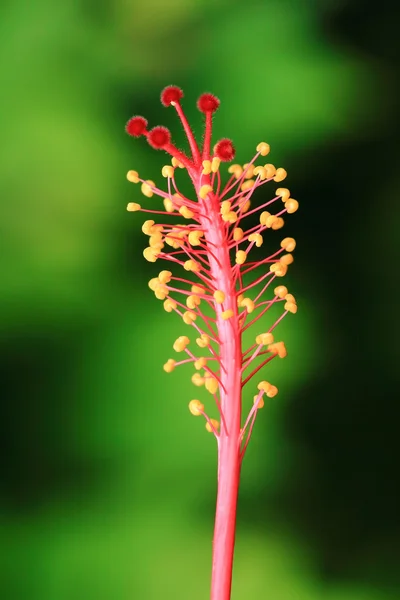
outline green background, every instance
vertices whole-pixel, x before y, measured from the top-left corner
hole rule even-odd
[[[201,135],[201,118],[194,101],[205,90],[219,95],[222,105],[215,119],[215,138],[228,136],[235,141],[238,162],[248,162],[259,140],[271,143],[271,161],[288,169],[288,184],[302,209],[288,220],[284,232],[299,242],[288,283],[298,299],[299,313],[288,316],[280,330],[290,355],[269,371],[280,392],[260,414],[244,465],[239,506],[233,599],[376,600],[395,598],[399,592],[398,445],[398,269],[399,203],[397,112],[399,50],[396,15],[385,0],[369,7],[360,1],[274,0],[112,0],[4,0],[0,20],[1,91],[0,362],[2,392],[0,522],[1,547],[0,597],[5,600],[64,600],[200,599],[208,598],[216,472],[215,441],[187,411],[187,401],[204,393],[191,385],[189,368],[166,375],[162,369],[176,337],[188,332],[176,316],[166,314],[146,283],[159,268],[143,261],[142,217],[125,211],[128,201],[141,201],[140,191],[124,178],[130,168],[157,182],[166,157],[124,134],[124,123],[134,114],[144,114],[151,123],[170,126],[178,145],[184,139],[174,111],[161,107],[158,93],[167,84],[181,85],[185,92],[184,107],[197,134]],[[243,401],[248,406],[254,390],[249,389]]]

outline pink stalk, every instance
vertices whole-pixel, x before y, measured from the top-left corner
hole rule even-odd
[[[170,132],[164,127],[158,126],[149,131],[144,117],[133,117],[127,124],[126,131],[134,137],[145,136],[152,147],[166,151],[172,156],[172,165],[163,166],[162,174],[167,180],[167,193],[150,181],[141,179],[136,171],[128,171],[128,181],[141,184],[142,193],[150,199],[155,194],[162,199],[165,210],[143,208],[137,203],[128,203],[128,210],[176,215],[190,222],[173,225],[146,220],[141,230],[149,237],[149,245],[143,253],[150,263],[162,259],[186,271],[185,277],[173,276],[171,271],[163,270],[148,283],[158,299],[163,300],[166,312],[175,312],[197,334],[196,345],[189,349],[190,339],[185,335],[178,337],[173,346],[175,352],[183,352],[189,357],[179,361],[168,359],[163,368],[168,373],[183,364],[193,364],[195,371],[191,381],[198,387],[204,386],[214,400],[220,421],[210,417],[201,400],[194,399],[189,402],[190,413],[205,418],[206,428],[216,438],[218,455],[218,481],[213,546],[210,600],[230,600],[236,525],[236,516],[241,464],[252,433],[258,411],[264,406],[264,398],[273,398],[279,390],[267,381],[259,381],[253,406],[242,424],[242,388],[276,356],[284,358],[287,351],[282,341],[275,342],[272,332],[288,312],[294,313],[298,310],[295,299],[282,284],[276,286],[271,297],[261,301],[276,278],[283,277],[293,260],[292,252],[296,244],[293,238],[282,239],[281,249],[264,259],[247,261],[255,246],[261,246],[267,229],[280,229],[284,223],[282,214],[296,212],[298,205],[287,188],[277,188],[272,199],[249,211],[250,202],[255,189],[271,181],[280,182],[286,177],[286,171],[269,164],[256,166],[255,161],[269,153],[269,146],[263,142],[258,145],[256,154],[247,165],[232,165],[228,171],[233,174],[221,192],[220,162],[230,162],[236,154],[233,145],[229,139],[220,140],[211,152],[212,116],[219,106],[219,100],[211,94],[203,94],[196,105],[205,116],[204,142],[201,155],[180,104],[184,93],[177,87],[169,86],[162,91],[161,100],[165,106],[175,106],[188,139],[192,159],[172,145]],[[257,331],[254,343],[244,352],[242,348],[242,333],[256,324],[270,307],[283,302],[283,314],[268,327]],[[280,200],[284,202],[284,209],[274,214],[265,211],[260,214],[260,225],[243,230],[242,218]],[[178,192],[174,172],[178,168],[186,169],[192,181],[196,198],[191,200]],[[242,277],[260,267],[264,271],[244,286]],[[215,315],[211,318],[199,306],[202,301]],[[198,353],[203,348],[207,356]],[[248,291],[253,297],[243,295]]]

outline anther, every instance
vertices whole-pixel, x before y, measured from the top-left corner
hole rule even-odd
[[[127,209],[128,211],[133,212],[140,211],[141,209],[141,205],[137,203],[131,202],[129,204],[128,202]]]
[[[294,238],[289,237],[285,237],[281,242],[280,246],[288,252],[292,252],[295,248],[296,246],[296,242],[294,239]]]
[[[207,422],[205,426],[206,430],[211,433],[215,432],[213,430],[214,427],[214,430],[218,431],[220,424],[218,420],[214,419],[210,419],[210,422]]]
[[[273,176],[274,181],[279,182],[283,181],[287,176],[287,173],[285,169],[280,167],[276,170],[276,173],[274,177]]]
[[[222,312],[221,315],[224,320],[227,320],[233,317],[234,313],[232,309],[229,309]]]
[[[165,311],[168,312],[172,312],[175,308],[176,310],[177,305],[176,301],[170,298],[167,298],[164,303],[163,306]]]
[[[237,251],[236,254],[235,262],[240,265],[244,264],[247,258],[247,255],[245,251],[241,250]]]
[[[169,165],[164,165],[161,172],[163,177],[168,178],[173,178],[174,176],[174,167],[173,167]]]
[[[263,243],[263,238],[261,234],[257,233],[253,233],[248,236],[248,240],[251,242],[254,242],[257,247],[260,247]]]
[[[271,352],[278,355],[281,358],[285,358],[287,355],[287,351],[285,345],[283,341],[274,343],[268,345],[267,349]]]
[[[174,370],[176,362],[174,359],[170,359],[164,364],[163,368],[165,372],[170,373]]]
[[[282,299],[285,298],[288,293],[288,290],[286,286],[280,285],[281,286],[277,286],[274,290],[274,294]]]
[[[213,190],[212,186],[208,185],[202,185],[199,191],[199,195],[201,199],[205,199],[209,193],[213,191]]]
[[[186,336],[181,336],[176,339],[176,340],[173,345],[173,349],[177,352],[179,352],[183,351],[190,342],[189,338]]]
[[[258,395],[255,395],[253,399],[253,404],[257,404],[257,409],[259,409],[263,408],[265,403],[264,402],[263,398]]]
[[[263,156],[266,156],[270,151],[270,146],[269,144],[264,142],[261,142],[257,145],[256,150],[256,151],[260,153],[262,157]]]
[[[222,304],[224,302],[225,298],[225,294],[224,292],[220,290],[216,290],[213,295],[215,300],[218,304]]]
[[[288,213],[291,214],[297,211],[299,206],[299,202],[292,198],[291,198],[285,202],[285,207]]]
[[[194,399],[189,402],[189,410],[193,416],[200,416],[204,411],[204,405],[198,400]]]
[[[265,333],[263,333],[258,335],[256,338],[256,343],[260,345],[263,345],[268,346],[268,345],[273,343],[274,337],[273,339],[273,334],[269,332]]]
[[[188,271],[196,272],[200,271],[200,264],[197,262],[191,259],[186,261],[185,260],[184,266],[183,264],[185,270]]]
[[[138,172],[134,170],[130,170],[127,174],[127,180],[133,183],[138,183],[139,181],[139,177]]]

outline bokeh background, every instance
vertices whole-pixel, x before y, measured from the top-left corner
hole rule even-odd
[[[124,134],[124,124],[132,114],[145,114],[151,123],[169,125],[179,143],[182,137],[175,113],[160,106],[159,91],[169,83],[185,89],[185,109],[199,134],[201,119],[194,102],[202,91],[216,92],[223,104],[215,119],[215,137],[233,137],[239,162],[247,162],[259,140],[272,144],[271,161],[288,168],[288,185],[302,206],[284,228],[299,242],[289,280],[301,308],[281,326],[290,356],[269,371],[280,392],[259,416],[244,467],[240,499],[233,599],[376,600],[396,598],[399,593],[399,523],[398,286],[399,190],[398,167],[399,12],[389,1],[333,0],[3,0],[0,19],[1,93],[0,373],[2,390],[0,519],[1,529],[0,597],[5,600],[157,600],[161,598],[201,600],[208,597],[216,474],[215,444],[200,422],[189,415],[187,401],[200,393],[184,369],[167,376],[161,368],[183,326],[174,315],[167,315],[146,286],[157,267],[144,262],[140,215],[125,212],[126,202],[138,200],[139,190],[124,178],[131,167],[156,181],[166,157]],[[251,403],[251,388],[243,401]]]

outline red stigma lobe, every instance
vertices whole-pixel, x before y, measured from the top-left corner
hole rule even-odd
[[[144,117],[139,116],[135,116],[130,119],[127,123],[125,129],[128,134],[134,137],[139,137],[145,133],[148,122]]]
[[[166,147],[170,143],[171,137],[170,131],[166,127],[160,126],[156,126],[149,132],[147,138],[148,142],[153,148],[158,149],[162,149]]]
[[[231,140],[227,139],[221,139],[214,147],[214,154],[222,161],[227,162],[232,160],[235,156],[235,149]]]
[[[210,112],[212,113],[216,111],[220,105],[220,101],[217,97],[210,93],[203,93],[199,98],[197,102],[197,106],[199,110],[204,113]]]
[[[176,86],[168,86],[164,88],[161,94],[161,101],[163,105],[167,107],[171,105],[172,102],[178,103],[184,95],[182,90]]]

